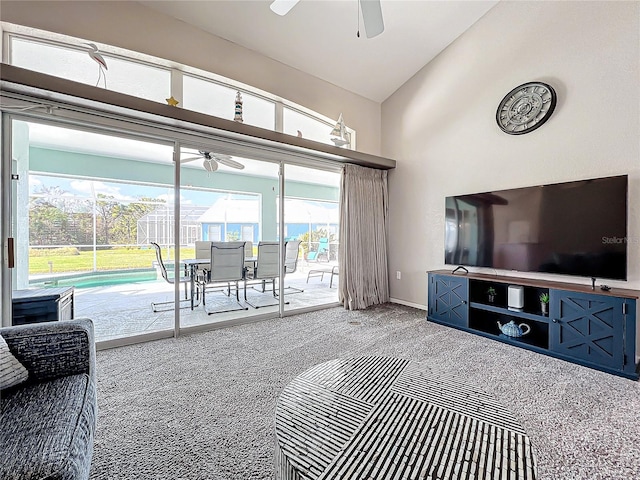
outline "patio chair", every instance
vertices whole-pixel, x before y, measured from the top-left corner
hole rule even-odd
[[[195,241],[195,259],[210,259],[211,253],[211,247],[212,241]]]
[[[307,257],[307,262],[316,262],[320,261],[320,259],[324,258],[324,261],[329,262],[329,238],[320,238],[317,250],[308,252]]]
[[[334,282],[334,277],[339,276],[339,266],[335,265],[337,266],[332,267],[331,275],[330,280],[330,288],[332,288],[333,280]]]
[[[215,285],[226,284],[227,288],[227,296],[231,297],[231,284],[235,282],[236,303],[238,308],[231,308],[224,310],[218,310],[206,312],[209,314],[226,312],[238,310],[245,310],[249,309],[240,303],[239,294],[239,282],[245,280],[245,264],[244,260],[245,248],[245,242],[211,242],[211,252],[210,269],[205,273],[204,283],[202,291],[202,299],[203,305],[206,305],[206,285]]]
[[[336,265],[332,267],[327,266],[323,268],[313,269],[309,270],[307,278],[306,283],[309,283],[309,279],[315,277],[320,276],[323,282],[325,274],[330,275],[330,288],[332,288],[333,282],[335,277],[339,276],[339,267],[340,266]]]
[[[250,261],[247,259],[252,259],[254,258],[253,249],[253,242],[251,241],[245,241],[245,270],[253,270],[254,264],[256,263],[252,260]]]
[[[299,248],[301,241],[299,240],[294,240],[285,242],[284,269],[284,275],[295,273],[297,269],[297,265],[299,254]],[[301,293],[305,291],[295,287],[289,286],[285,286],[285,289],[294,290],[294,293]]]
[[[190,284],[191,280],[190,276],[185,272],[177,278],[170,277],[168,273],[162,257],[161,247],[157,243],[151,242],[151,244],[154,248],[156,253],[156,258],[157,264],[163,278],[167,283],[172,284],[179,283],[184,284],[185,290],[185,300],[188,300],[187,285]],[[160,312],[173,310],[173,308],[169,308],[160,310],[156,307],[163,305],[175,305],[175,301],[168,301],[166,302],[152,302],[151,304],[153,312]],[[191,305],[186,305],[184,306],[180,306],[180,308],[187,308]]]
[[[279,246],[278,242],[259,242],[256,265],[250,278],[245,278],[245,302],[255,308],[278,305],[279,303],[275,288],[275,281],[279,275]],[[247,283],[254,284],[258,282],[262,285],[262,290],[254,289],[265,294],[267,281],[271,281],[272,286],[271,288],[273,297],[277,301],[266,304],[256,304],[249,301],[246,296],[246,289]]]
[[[195,258],[199,260],[209,260],[211,257],[211,241],[195,241]],[[196,268],[196,276],[202,284],[203,278],[206,270],[208,270],[201,265],[197,265]]]

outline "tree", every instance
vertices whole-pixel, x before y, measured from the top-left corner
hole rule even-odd
[[[69,233],[69,212],[71,209],[68,203],[69,198],[65,198],[66,191],[57,186],[51,187],[40,185],[35,191],[30,200],[29,213],[29,241],[30,245],[64,245],[69,243],[71,237]]]
[[[138,202],[134,202],[127,204],[119,204],[113,209],[112,214],[116,220],[112,230],[112,238],[115,243],[124,244],[135,244],[137,241],[137,226],[138,222],[142,217],[156,208],[158,200],[142,197]]]
[[[228,231],[226,234],[226,241],[228,242],[235,241],[239,241],[240,239],[240,232],[238,231]]]
[[[99,193],[98,192],[96,201],[95,203],[97,227],[97,236],[96,243],[100,244],[109,245],[110,243],[110,232],[120,213],[117,209],[118,203],[113,201],[114,197]]]
[[[70,239],[68,225],[69,218],[67,214],[55,206],[45,203],[40,203],[32,206],[29,210],[29,241],[30,245],[64,245],[69,244]]]
[[[94,214],[96,226],[96,243],[108,245],[113,244],[126,244],[131,245],[137,243],[137,223],[139,219],[156,208],[159,203],[166,203],[153,198],[141,197],[130,203],[120,203],[112,196],[97,194],[94,213],[94,200],[88,199],[79,200],[69,196],[67,192],[58,186],[48,187],[41,184],[30,199],[30,245],[92,245],[94,241]]]
[[[331,234],[327,235],[327,229],[319,229],[311,232],[311,236],[310,237],[309,232],[299,235],[297,239],[301,241],[301,246],[303,250],[305,258],[306,258],[309,251],[317,251],[318,247],[319,240],[322,238],[328,238],[330,244],[337,241],[335,234]],[[330,259],[335,260],[337,252],[330,247]]]
[[[68,196],[68,192],[60,187],[58,186],[51,186],[39,185],[34,191],[30,201],[31,207],[42,205],[50,205],[60,210],[60,211],[68,213],[73,211],[75,202],[73,198]]]

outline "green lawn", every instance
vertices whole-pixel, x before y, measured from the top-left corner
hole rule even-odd
[[[83,251],[78,255],[56,255],[54,251],[50,255],[42,256],[29,256],[29,274],[66,273],[89,271],[93,270],[93,251]],[[112,270],[146,268],[151,268],[156,258],[154,249],[113,248],[108,250],[99,250],[96,254],[96,266],[98,270]],[[194,248],[181,248],[181,254],[182,258],[194,258],[195,254]],[[167,252],[163,249],[163,260],[167,262]],[[171,259],[175,258],[171,249]],[[48,262],[52,262],[51,270]]]

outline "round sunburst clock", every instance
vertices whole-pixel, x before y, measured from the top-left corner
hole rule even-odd
[[[538,128],[548,120],[555,108],[557,100],[556,92],[550,85],[540,82],[528,82],[515,88],[507,94],[499,104],[496,114],[496,120],[501,130],[508,134],[517,135],[528,133]]]

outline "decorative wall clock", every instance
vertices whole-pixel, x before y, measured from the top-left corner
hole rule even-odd
[[[496,120],[500,128],[506,133],[514,135],[524,134],[535,130],[547,121],[555,109],[557,98],[555,91],[550,85],[540,82],[528,82],[515,88],[507,94],[499,104],[496,114]]]

